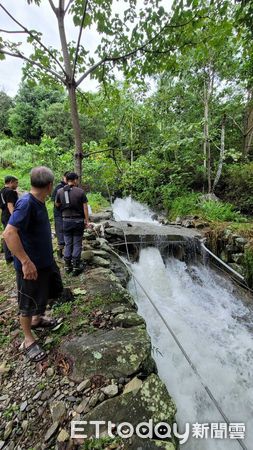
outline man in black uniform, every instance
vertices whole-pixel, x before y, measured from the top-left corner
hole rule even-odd
[[[63,224],[62,213],[61,208],[57,208],[54,202],[54,217],[55,231],[57,239],[58,247],[57,254],[59,258],[63,258],[63,250],[65,245],[63,233]],[[68,171],[64,173],[63,178],[55,187],[51,196],[51,199],[55,202],[56,195],[58,190],[62,188],[67,185],[66,176],[68,172]]]
[[[83,269],[81,262],[82,239],[85,226],[89,228],[88,204],[88,200],[83,190],[77,186],[78,180],[78,176],[75,172],[70,172],[66,175],[67,185],[57,191],[55,203],[57,208],[60,208],[62,212],[63,224],[63,229],[65,245],[64,253],[65,267],[66,272],[69,273],[73,270],[73,275],[77,275],[81,273]]]
[[[5,184],[4,188],[0,192],[0,201],[2,212],[1,221],[5,229],[8,223],[8,222],[11,215],[14,210],[15,205],[18,199],[18,195],[16,190],[18,185],[18,179],[14,176],[5,176]],[[3,243],[3,248],[4,250],[6,263],[9,264],[13,262],[13,258],[11,253],[4,240]]]

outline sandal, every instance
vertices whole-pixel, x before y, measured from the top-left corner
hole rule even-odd
[[[57,319],[46,319],[42,317],[41,317],[40,321],[35,325],[31,325],[31,329],[47,328],[51,329],[57,326],[59,322]]]
[[[41,361],[45,359],[47,357],[47,353],[42,349],[41,348],[37,342],[36,341],[29,346],[30,347],[25,347],[25,342],[22,343],[20,347],[20,351],[21,349],[26,355],[29,359],[31,361],[36,363]]]

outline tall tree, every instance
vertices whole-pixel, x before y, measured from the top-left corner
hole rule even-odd
[[[64,0],[48,0],[52,13],[56,16],[62,51],[46,46],[43,42],[41,33],[35,30],[28,29],[26,25],[21,23],[4,4],[0,2],[0,7],[18,29],[12,30],[1,30],[0,43],[0,56],[9,55],[26,61],[25,75],[48,83],[49,78],[65,86],[68,93],[73,128],[75,140],[75,168],[80,177],[82,173],[82,160],[83,156],[81,130],[77,102],[77,90],[85,79],[89,76],[95,77],[100,81],[107,80],[116,63],[122,69],[126,68],[127,60],[135,57],[141,59],[145,51],[159,44],[159,38],[167,29],[170,25],[170,18],[164,8],[160,6],[160,0],[150,0],[148,4],[138,10],[137,0],[128,0],[126,9],[121,13],[116,12],[113,0]],[[82,43],[82,34],[90,26],[95,26],[100,36],[100,42],[95,52],[96,60]],[[67,13],[71,15],[74,25],[79,27],[79,32],[77,42],[68,42],[65,25]],[[19,42],[4,39],[6,35],[16,37],[17,33],[24,33],[27,37],[27,42],[32,45],[33,50],[30,56],[23,52]],[[42,0],[27,0],[28,4],[34,3],[39,7]]]

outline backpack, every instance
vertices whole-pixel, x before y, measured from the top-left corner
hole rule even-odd
[[[4,197],[5,189],[6,188],[2,188],[0,191],[0,208],[3,210],[6,206],[6,202]]]

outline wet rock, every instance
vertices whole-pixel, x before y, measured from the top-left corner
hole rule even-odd
[[[130,278],[130,275],[128,270],[124,263],[114,254],[111,254],[110,257],[110,263],[111,261],[110,267],[113,272],[120,281],[122,285],[122,286],[126,287],[128,282]]]
[[[4,441],[0,441],[0,450],[4,447],[5,443]]]
[[[150,340],[144,328],[140,326],[127,329],[122,329],[118,328],[110,331],[99,331],[92,334],[83,336],[66,341],[59,350],[73,360],[73,369],[72,378],[77,381],[87,376],[104,373],[102,374],[109,378],[127,377],[143,369],[148,375],[152,372],[155,366],[154,362],[151,356],[151,347]]]
[[[58,422],[54,422],[56,423],[53,423],[51,427],[47,430],[44,440],[46,441],[44,442],[48,442],[54,435],[59,427],[59,423]]]

